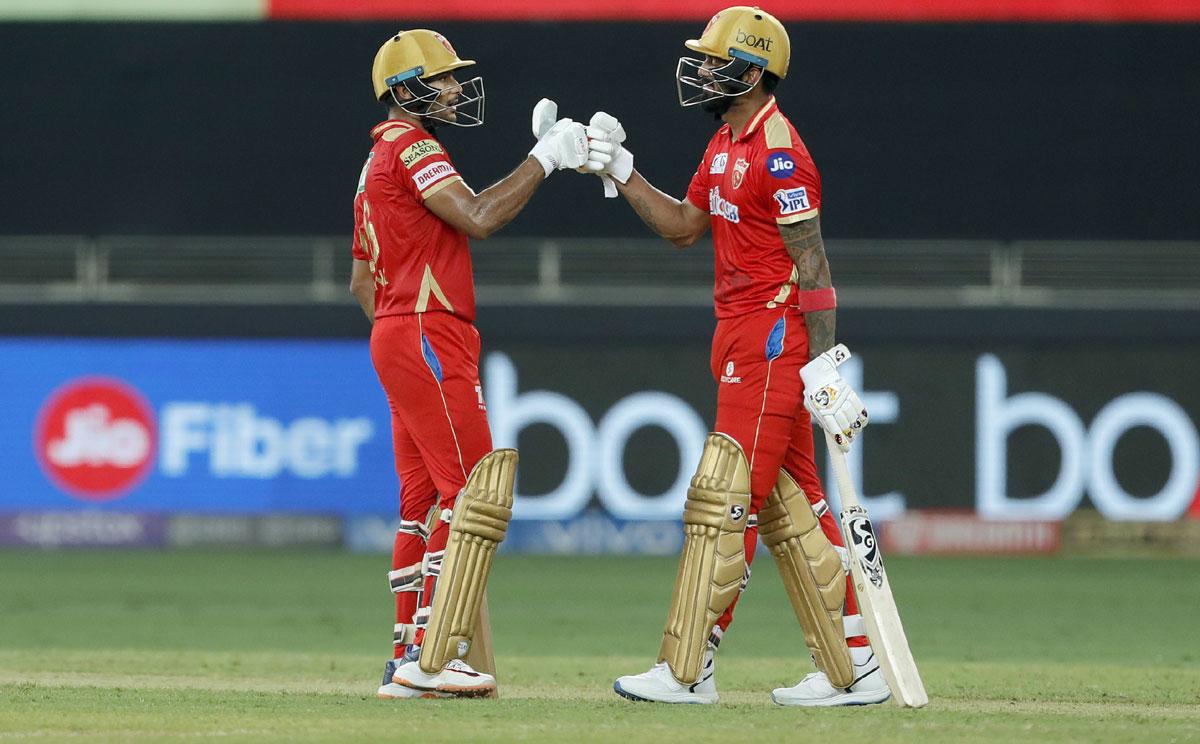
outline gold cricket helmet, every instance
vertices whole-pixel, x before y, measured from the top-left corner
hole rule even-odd
[[[474,60],[460,59],[450,42],[439,33],[426,29],[415,29],[399,32],[380,47],[375,57],[372,69],[372,78],[376,98],[381,99],[396,85],[411,79],[426,79],[475,64]]]
[[[377,100],[385,102],[390,95],[395,105],[420,118],[427,128],[443,124],[465,127],[480,126],[484,120],[485,91],[482,78],[478,76],[458,84],[452,102],[445,103],[445,87],[432,87],[424,81],[475,64],[474,60],[461,60],[449,41],[439,33],[424,28],[399,32],[383,44],[376,54],[372,70],[372,79]],[[402,100],[393,91],[398,86],[403,86],[411,96]]]
[[[684,43],[687,48],[704,55],[728,60],[743,59],[764,68],[782,79],[786,77],[790,60],[790,40],[784,27],[773,15],[756,7],[742,6],[733,6],[720,11],[713,16],[699,39],[689,39]]]

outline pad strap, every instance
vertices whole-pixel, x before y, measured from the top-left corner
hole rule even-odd
[[[416,634],[417,628],[416,624],[409,624],[399,623],[394,625],[394,638],[393,642],[395,646],[406,646],[414,642]]]
[[[419,607],[414,614],[414,627],[418,629],[418,630],[423,629],[427,626],[431,612],[431,608],[427,606],[425,607]]]
[[[844,635],[847,639],[859,636],[866,636],[867,630],[865,620],[861,614],[847,615],[843,617],[843,623],[845,631]]]
[[[445,557],[445,550],[441,551],[433,551],[425,554],[422,564],[423,576],[436,578],[440,577]]]
[[[714,649],[718,648],[723,638],[724,630],[715,624],[709,638],[709,643]]]
[[[420,592],[423,586],[423,561],[415,564],[388,572],[388,578],[391,590],[395,593],[408,592]]]
[[[401,520],[397,533],[412,535],[418,537],[424,541],[428,539],[429,534],[428,530],[423,522],[412,520]]]

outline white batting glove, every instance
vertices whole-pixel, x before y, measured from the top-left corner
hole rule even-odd
[[[547,177],[555,170],[579,168],[587,162],[588,154],[587,135],[583,125],[565,117],[557,121],[542,135],[529,154],[541,164]]]
[[[807,363],[800,371],[804,386],[804,405],[818,424],[826,431],[831,434],[841,450],[847,452],[853,439],[868,424],[868,413],[859,397],[838,372],[837,367],[851,357],[850,353],[844,344],[838,344]]]
[[[596,112],[592,117],[587,128],[589,152],[585,169],[601,176],[604,185],[606,198],[616,197],[617,193],[612,178],[624,185],[633,173],[633,154],[622,145],[627,136],[620,122],[614,117],[604,112]]]

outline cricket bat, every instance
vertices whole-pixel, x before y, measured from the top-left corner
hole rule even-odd
[[[868,514],[861,505],[843,453],[830,434],[826,431],[826,441],[832,462],[842,507],[840,519],[859,607],[867,629],[867,635],[896,703],[902,707],[919,708],[928,704],[928,697],[907,641],[884,566],[879,544]]]

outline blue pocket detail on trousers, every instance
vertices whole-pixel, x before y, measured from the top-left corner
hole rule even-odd
[[[433,374],[440,384],[443,380],[443,372],[440,362],[426,336],[422,334],[421,339],[423,356]]]
[[[766,360],[771,361],[777,358],[783,353],[786,325],[785,318],[781,318],[776,322],[769,335],[766,344],[765,352]]]

